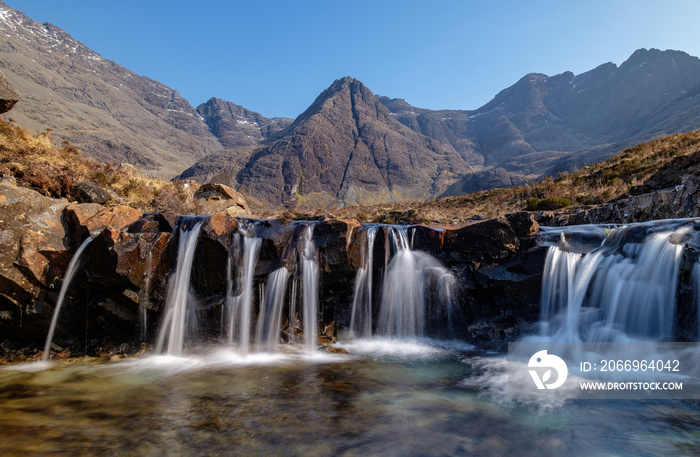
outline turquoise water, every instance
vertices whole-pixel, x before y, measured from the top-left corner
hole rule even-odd
[[[48,455],[200,456],[211,455],[361,456],[693,456],[700,455],[700,410],[698,402],[666,401],[572,401],[556,404],[518,404],[507,401],[500,391],[504,384],[503,357],[475,351],[464,345],[426,341],[405,342],[369,340],[343,346],[350,354],[254,354],[244,357],[227,348],[185,357],[148,357],[105,362],[87,360],[23,364],[0,368],[0,456]]]

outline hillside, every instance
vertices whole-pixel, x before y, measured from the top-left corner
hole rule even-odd
[[[14,181],[17,185],[33,189],[46,196],[74,200],[75,186],[82,182],[87,182],[100,187],[110,194],[107,204],[115,205],[120,204],[131,206],[144,212],[174,212],[184,214],[192,214],[196,212],[193,200],[193,194],[196,189],[181,183],[176,183],[146,176],[130,165],[103,164],[93,159],[84,157],[82,153],[65,141],[59,146],[55,145],[50,132],[42,132],[37,135],[31,135],[27,130],[0,120],[0,177]]]
[[[593,205],[598,205],[676,186],[686,181],[697,187],[700,182],[700,130],[688,133],[672,135],[626,149],[612,158],[571,173],[561,173],[555,178],[549,177],[520,186],[482,191],[460,196],[443,198],[427,202],[398,203],[341,209],[333,212],[336,217],[355,218],[361,221],[463,225],[475,220],[494,217],[521,210],[548,211],[560,209],[565,212]],[[674,217],[693,215],[689,213],[677,213]],[[301,218],[314,216],[307,214],[296,216]]]
[[[496,95],[489,103],[475,110],[431,110],[415,107],[401,99],[376,96],[358,80],[347,77],[332,83],[298,119],[268,118],[229,101],[213,98],[194,109],[177,91],[107,60],[52,24],[40,24],[0,2],[0,68],[21,97],[12,112],[3,117],[33,131],[48,132],[59,144],[63,139],[99,163],[128,163],[147,175],[226,184],[248,195],[259,208],[330,208],[377,203],[428,200],[493,188],[511,187],[599,162],[626,148],[670,134],[700,129],[700,60],[681,51],[640,49],[619,66],[610,62],[578,75],[568,72],[552,76],[532,72]]]
[[[259,204],[253,217],[285,217],[291,219],[317,219],[331,214],[335,217],[356,219],[362,222],[421,223],[432,225],[464,225],[480,219],[491,218],[522,210],[571,212],[579,209],[626,199],[631,195],[639,195],[685,184],[700,187],[700,131],[668,136],[629,148],[612,158],[571,173],[561,173],[555,178],[549,177],[519,186],[481,191],[459,196],[426,201],[384,203],[316,211],[272,209]],[[103,164],[84,156],[67,142],[56,147],[48,131],[31,136],[26,129],[0,121],[0,177],[13,180],[20,186],[32,188],[47,196],[72,198],[71,189],[82,180],[105,188],[113,197],[107,204],[125,204],[146,212],[175,212],[183,214],[198,214],[192,198],[199,185],[190,181],[171,182],[149,177],[126,165]],[[679,213],[673,216],[691,216]]]
[[[157,81],[141,76],[101,56],[74,39],[63,30],[50,24],[39,24],[20,12],[0,2],[0,66],[10,84],[23,96],[6,119],[12,117],[21,126],[37,131],[49,128],[57,140],[66,140],[100,162],[129,163],[150,174],[171,177],[204,156],[223,148],[194,108],[174,90]]]

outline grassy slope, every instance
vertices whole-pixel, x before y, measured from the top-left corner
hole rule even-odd
[[[572,173],[563,173],[555,178],[550,177],[518,187],[488,190],[465,195],[424,202],[407,202],[366,206],[355,206],[333,211],[333,216],[369,222],[445,224],[463,225],[474,217],[488,218],[525,209],[554,209],[567,205],[588,205],[604,203],[634,194],[638,194],[678,184],[683,174],[700,174],[700,131],[669,136],[627,149],[615,157]],[[67,197],[72,185],[81,180],[89,181],[110,190],[115,196],[114,204],[127,204],[145,212],[168,211],[193,215],[192,186],[188,189],[182,182],[172,182],[151,178],[136,171],[133,167],[99,163],[82,157],[78,151],[66,143],[56,148],[52,143],[49,132],[42,132],[35,136],[16,126],[0,122],[0,175],[13,176],[19,185],[33,188],[46,195],[57,197]],[[323,211],[301,213],[291,210],[281,215],[291,219],[312,219],[324,215]],[[273,211],[260,211],[258,217],[271,217],[280,215]]]
[[[700,175],[700,131],[672,135],[626,149],[613,158],[571,173],[561,173],[557,178],[549,177],[517,187],[484,191],[426,202],[402,203],[346,208],[334,213],[338,216],[378,222],[412,222],[455,224],[465,224],[474,216],[489,218],[515,211],[540,209],[551,210],[570,205],[594,205],[679,184],[681,176],[689,174]]]
[[[180,183],[175,183],[149,177],[137,171],[134,167],[110,164],[101,164],[93,160],[84,158],[77,150],[65,142],[59,147],[54,146],[48,131],[32,136],[28,131],[0,120],[0,175],[7,177],[14,177],[18,185],[35,189],[45,195],[57,198],[68,197],[72,185],[82,180],[96,184],[110,191],[114,197],[113,204],[122,204],[134,207],[145,212],[170,211],[186,214],[193,214],[192,191]]]

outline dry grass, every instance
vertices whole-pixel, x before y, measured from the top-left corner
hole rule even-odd
[[[668,136],[624,150],[613,158],[571,173],[562,173],[556,177],[548,177],[513,188],[495,189],[425,202],[398,203],[346,208],[337,211],[333,214],[342,217],[376,222],[423,223],[454,225],[462,225],[474,218],[491,218],[511,212],[533,209],[554,209],[572,204],[576,206],[602,204],[635,194],[639,194],[679,184],[683,175],[700,175],[700,131]]]
[[[82,156],[79,151],[66,142],[56,147],[51,139],[50,131],[41,132],[33,136],[26,130],[0,120],[0,175],[15,177],[18,185],[34,189],[47,196],[57,198],[64,197],[68,198],[71,187],[80,181],[87,181],[98,185],[110,191],[114,197],[111,203],[128,205],[145,212],[170,211],[186,214],[191,214],[195,211],[192,199],[193,190],[185,183],[171,182],[146,176],[129,165],[102,164]]]

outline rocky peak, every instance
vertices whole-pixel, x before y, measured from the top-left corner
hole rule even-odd
[[[216,98],[212,98],[197,107],[197,111],[204,120],[212,134],[217,137],[224,147],[231,148],[253,145],[268,138],[292,124],[293,120],[285,118],[268,118],[234,103]]]
[[[222,181],[237,186],[242,193],[270,202],[274,206],[332,207],[350,204],[421,199],[437,195],[469,169],[465,161],[453,150],[426,136],[416,133],[393,118],[388,110],[366,86],[356,79],[347,77],[335,80],[289,128],[269,139],[250,155],[250,159],[244,167],[237,168],[230,165],[241,152],[237,150],[203,159],[180,177],[207,180],[213,176],[206,171],[220,166],[228,170],[229,179]]]
[[[335,81],[317,97],[310,107],[295,120],[293,126],[299,125],[316,115],[323,115],[333,119],[338,113],[342,116],[350,114],[358,121],[360,116],[368,115],[379,120],[386,120],[390,118],[390,112],[364,84],[357,79],[346,76]]]

